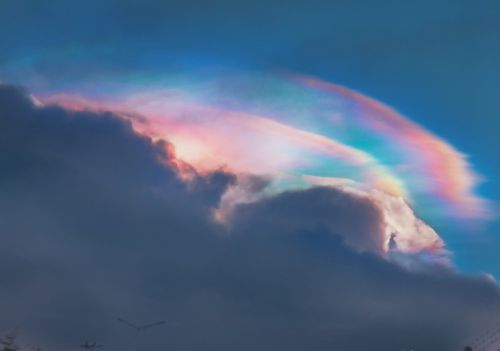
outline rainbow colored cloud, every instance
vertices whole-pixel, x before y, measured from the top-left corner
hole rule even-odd
[[[477,220],[487,218],[491,213],[489,202],[476,194],[475,189],[479,179],[464,155],[448,143],[386,105],[347,88],[301,75],[277,73],[231,73],[206,77],[172,75],[139,82],[131,81],[108,85],[97,96],[86,94],[84,90],[63,91],[38,94],[38,98],[45,103],[57,103],[73,109],[86,109],[111,110],[131,120],[136,130],[155,139],[167,139],[175,145],[177,157],[189,163],[201,171],[225,167],[238,174],[258,174],[273,178],[272,192],[315,185],[339,186],[376,199],[387,214],[387,238],[394,231],[406,231],[407,235],[399,244],[407,251],[432,250],[441,251],[444,245],[434,230],[416,217],[409,205],[428,216]]]

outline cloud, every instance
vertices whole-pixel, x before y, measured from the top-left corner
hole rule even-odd
[[[217,107],[217,101],[221,99],[215,91],[226,91],[230,85],[231,91],[238,90],[231,86],[231,78],[218,83],[210,82],[203,91],[210,91],[209,98],[200,97],[196,87],[178,89],[174,86],[157,90],[153,87],[128,89],[120,88],[126,92],[113,97],[107,95],[101,99],[83,97],[65,93],[42,96],[43,102],[62,104],[70,110],[88,110],[103,111],[110,110],[131,121],[135,130],[156,140],[167,139],[174,143],[179,157],[200,170],[214,170],[222,166],[236,173],[251,173],[269,175],[275,180],[270,187],[280,191],[285,188],[294,189],[337,179],[347,180],[354,187],[369,187],[373,197],[374,188],[379,190],[380,205],[389,204],[391,195],[404,205],[380,207],[394,210],[404,208],[405,201],[400,197],[409,198],[405,185],[390,168],[385,166],[368,151],[371,147],[354,147],[325,131],[331,130],[327,122],[322,132],[310,130],[309,126],[299,126],[292,120],[305,111],[308,121],[316,118],[320,96],[302,97],[306,106],[297,106],[298,113],[289,107],[280,106],[283,117],[278,118],[272,113],[252,112],[251,108],[238,108],[228,103]],[[400,235],[399,241],[401,250],[412,253],[425,249],[434,251],[443,247],[442,241],[430,227],[416,217],[410,209],[407,222],[412,221],[413,230]],[[236,201],[246,202],[256,198],[256,194],[243,191],[241,181],[227,193],[215,215],[220,221],[224,221]],[[307,94],[303,87],[293,85],[282,88],[283,82],[274,78],[268,82],[274,92],[261,105],[268,107],[280,102],[284,95]],[[399,232],[398,221],[387,215],[386,242],[394,231]],[[233,84],[239,89],[246,90],[241,85],[253,85],[260,80],[234,79]],[[317,174],[340,173],[345,177],[327,177],[307,174],[299,176],[307,171]],[[335,112],[344,112],[336,103]],[[235,101],[239,101],[238,93],[233,93]],[[325,109],[332,113],[332,105]],[[290,93],[294,88],[298,92]]]
[[[0,230],[2,237],[0,252],[0,330],[18,325],[25,340],[51,348],[65,350],[75,349],[86,338],[120,350],[146,349],[223,350],[400,350],[406,348],[449,351],[462,346],[465,339],[494,319],[500,306],[500,291],[489,279],[462,276],[450,269],[428,269],[413,273],[384,257],[383,213],[372,198],[337,189],[322,187],[284,192],[259,198],[233,208],[227,226],[213,220],[213,214],[226,190],[241,180],[225,170],[200,174],[193,169],[189,181],[180,177],[179,166],[188,167],[174,157],[173,146],[136,134],[130,123],[111,113],[75,112],[55,106],[39,107],[19,88],[0,86]],[[165,319],[167,324],[136,336],[115,320],[118,316],[141,323]],[[246,186],[250,192],[261,192],[267,184],[264,180],[251,179]]]
[[[328,187],[317,187],[307,191],[296,191],[286,192],[260,201],[257,205],[251,204],[246,206],[242,205],[234,216],[232,226],[239,229],[248,227],[255,232],[259,232],[258,228],[263,227],[278,234],[286,227],[284,234],[313,231],[321,231],[341,236],[347,244],[361,252],[367,251],[382,254],[384,250],[383,218],[380,209],[369,199],[363,198],[343,191]]]
[[[105,75],[89,89],[87,81],[75,81],[59,89],[42,89],[37,96],[42,102],[60,104],[71,110],[111,111],[130,121],[137,132],[157,140],[166,139],[175,145],[178,158],[191,165],[200,172],[208,172],[221,168],[237,174],[249,173],[274,179],[264,194],[277,193],[286,189],[299,189],[317,185],[349,188],[368,194],[383,209],[386,226],[385,242],[396,231],[399,250],[412,255],[423,251],[445,253],[443,240],[432,227],[441,228],[439,234],[454,233],[478,226],[493,214],[493,204],[477,193],[478,177],[468,159],[453,146],[387,105],[353,90],[309,77],[273,72],[254,72],[221,70],[211,74],[194,70],[190,72],[171,72],[167,69],[164,74],[123,79],[121,75]],[[236,203],[253,201],[264,195],[246,192],[238,181],[226,194],[214,214],[223,223]],[[462,224],[459,229],[447,229]]]
[[[354,114],[362,125],[373,132],[384,135],[396,145],[407,150],[408,155],[417,155],[419,168],[429,180],[428,191],[440,198],[449,202],[452,206],[461,216],[469,218],[482,218],[492,216],[491,204],[474,193],[480,178],[473,170],[465,155],[442,139],[428,131],[390,107],[374,99],[342,86],[305,76],[293,76],[297,80],[306,86],[329,93],[335,96],[341,96],[352,102],[354,109],[362,112]]]
[[[307,180],[312,184],[334,187],[350,193],[362,198],[366,198],[380,212],[381,220],[380,233],[379,237],[383,240],[383,252],[389,251],[389,243],[392,238],[397,245],[398,250],[407,254],[412,254],[426,252],[434,256],[434,258],[446,263],[446,255],[445,244],[434,229],[429,225],[417,217],[413,210],[403,197],[394,195],[375,189],[360,185],[348,179],[344,179],[307,176]]]

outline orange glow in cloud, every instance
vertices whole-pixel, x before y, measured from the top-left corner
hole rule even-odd
[[[175,144],[176,156],[201,170],[208,170],[226,166],[238,172],[269,174],[279,174],[288,172],[301,165],[314,162],[312,153],[325,155],[357,168],[367,182],[383,190],[397,195],[406,196],[406,192],[401,182],[376,160],[373,156],[366,152],[319,134],[299,129],[263,116],[198,104],[190,101],[181,100],[170,91],[130,96],[125,101],[105,103],[64,95],[51,96],[43,99],[46,103],[57,103],[71,109],[81,109],[88,108],[115,111],[130,119],[137,131],[153,138],[168,140]],[[142,116],[147,118],[136,118]]]

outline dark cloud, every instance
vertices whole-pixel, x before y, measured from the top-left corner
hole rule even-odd
[[[412,274],[380,256],[380,213],[370,201],[333,189],[319,188],[285,193],[235,208],[228,227],[213,223],[212,212],[226,188],[238,179],[225,171],[196,176],[187,184],[178,178],[172,147],[135,134],[129,123],[110,113],[72,112],[56,107],[36,107],[22,89],[0,86],[0,329],[20,326],[23,338],[59,350],[75,349],[84,339],[96,340],[115,350],[153,349],[212,350],[400,350],[405,349],[450,351],[459,348],[466,337],[490,322],[500,307],[500,293],[495,285],[483,279],[462,276],[444,269]],[[140,324],[164,319],[168,324],[137,335],[115,319],[118,315]],[[267,182],[255,179],[255,189],[260,190]]]
[[[286,227],[284,234],[308,231],[323,231],[341,236],[348,245],[355,248],[359,251],[369,251],[381,254],[383,250],[385,236],[383,232],[383,216],[379,208],[370,199],[361,197],[329,187],[318,187],[305,192],[290,191],[271,198],[260,201],[257,206],[251,205],[241,206],[234,219],[234,226],[237,230],[243,228],[247,231],[259,233],[259,228],[265,228],[278,234]]]

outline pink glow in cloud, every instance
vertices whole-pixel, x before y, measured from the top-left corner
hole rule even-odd
[[[136,130],[155,139],[167,139],[175,145],[177,156],[201,170],[207,170],[226,167],[237,172],[280,175],[314,162],[314,155],[323,155],[340,161],[357,169],[367,183],[382,190],[398,195],[406,196],[406,192],[400,180],[366,151],[358,149],[323,135],[300,129],[264,116],[200,104],[171,91],[156,91],[129,96],[120,101],[106,102],[61,94],[42,98],[45,103],[57,103],[71,109],[90,109],[114,111],[130,119]]]

